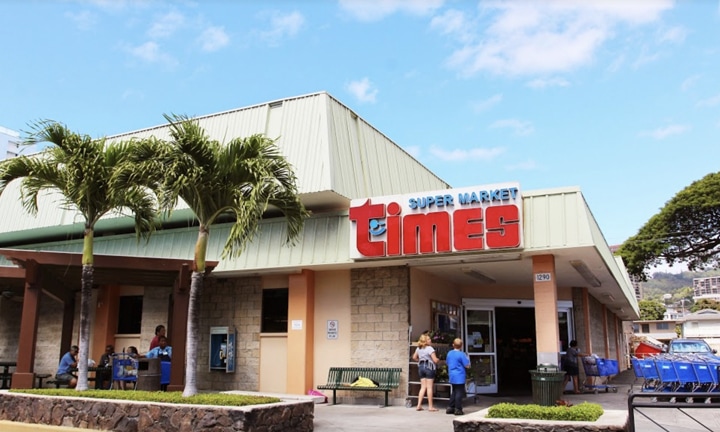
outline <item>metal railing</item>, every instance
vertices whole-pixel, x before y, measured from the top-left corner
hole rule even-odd
[[[650,415],[642,409],[653,410],[657,409],[670,410],[675,410],[694,422],[703,430],[712,432],[716,430],[707,427],[707,421],[703,419],[705,415],[715,417],[717,412],[705,411],[701,414],[688,411],[699,409],[720,409],[720,393],[716,392],[641,392],[628,394],[628,432],[636,432],[636,414],[640,415],[654,424],[662,431],[673,432],[660,422],[659,416]]]

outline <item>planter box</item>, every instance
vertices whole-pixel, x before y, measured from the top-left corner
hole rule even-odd
[[[310,400],[288,401],[272,404],[246,406],[240,407],[155,403],[114,400],[44,396],[2,392],[0,396],[0,420],[87,429],[120,431],[124,432],[149,431],[196,431],[203,430],[226,431],[249,431],[258,430],[273,431],[290,430],[302,432],[313,430],[314,412],[314,402]]]

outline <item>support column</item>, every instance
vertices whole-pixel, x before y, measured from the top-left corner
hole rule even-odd
[[[120,286],[116,285],[101,286],[98,290],[95,317],[93,324],[92,348],[90,358],[99,359],[104,352],[107,344],[115,345],[115,335],[117,331],[118,314],[119,308],[118,306]]]
[[[554,255],[543,255],[541,256],[533,256],[533,283],[535,307],[535,318],[537,343],[536,347],[538,364],[547,363],[559,365],[560,340],[557,301],[557,284],[554,259]]]
[[[304,394],[313,386],[314,320],[315,283],[314,271],[304,270],[298,275],[290,275],[289,280],[288,318],[289,324],[287,342],[288,363],[287,378],[287,392],[291,394]],[[301,323],[300,328],[293,328],[295,323]]]
[[[20,330],[20,337],[18,345],[18,350],[16,371],[13,374],[11,388],[16,389],[29,389],[34,387],[34,365],[37,336],[41,290],[39,285],[40,271],[40,266],[34,260],[28,260],[25,264],[25,283]]]
[[[186,348],[187,326],[191,272],[188,265],[183,265],[180,270],[174,285],[172,296],[172,322],[169,323],[168,334],[171,344],[173,352],[173,356],[171,364],[170,383],[167,389],[169,391],[184,391],[184,385],[185,360]]]

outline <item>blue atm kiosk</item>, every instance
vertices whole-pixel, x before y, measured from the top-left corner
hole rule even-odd
[[[210,334],[209,370],[222,371],[228,373],[235,373],[235,367],[236,337],[236,331],[234,327],[210,327]]]

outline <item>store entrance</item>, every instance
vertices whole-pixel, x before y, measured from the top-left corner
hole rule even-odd
[[[531,392],[531,383],[529,370],[537,368],[536,341],[535,309],[531,307],[495,307],[495,315],[497,350],[498,386],[498,393],[503,395],[526,394]]]

